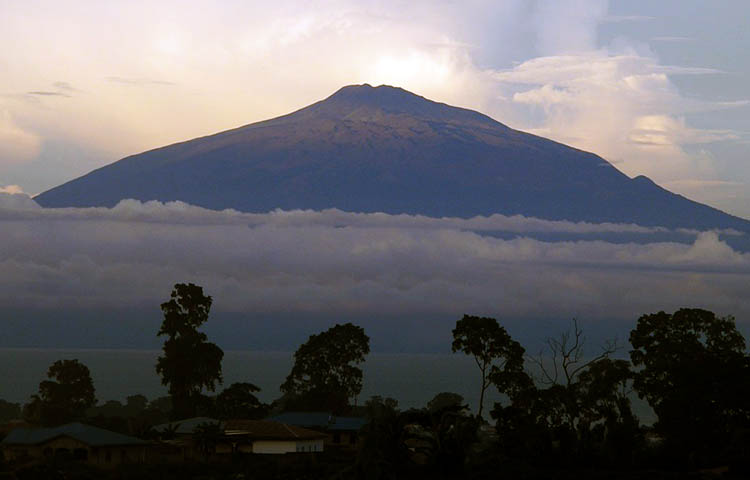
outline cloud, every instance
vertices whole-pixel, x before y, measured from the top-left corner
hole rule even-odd
[[[22,188],[20,186],[16,185],[7,185],[5,186],[0,186],[0,193],[11,194],[20,194],[24,193]]]
[[[693,39],[689,37],[679,36],[659,36],[650,38],[652,41],[672,43],[680,43],[693,41]]]
[[[613,54],[606,49],[597,49],[585,53],[540,57],[523,62],[511,69],[495,72],[493,78],[506,85],[515,108],[525,108],[527,113],[539,113],[537,122],[527,125],[524,129],[601,155],[605,158],[621,159],[618,168],[631,175],[644,174],[661,183],[687,176],[714,175],[712,163],[699,161],[686,152],[684,147],[689,145],[740,140],[740,135],[730,130],[694,128],[687,124],[684,114],[743,106],[743,101],[733,103],[701,101],[682,97],[669,75],[702,75],[719,73],[713,69],[676,67],[660,65],[654,57],[643,56],[632,51]]]
[[[69,97],[71,96],[67,94],[62,92],[52,91],[30,91],[26,92],[27,95],[42,96],[52,96]]]
[[[70,92],[78,92],[79,90],[73,87],[70,83],[62,81],[58,81],[53,83],[53,86],[59,89],[60,90],[62,90]]]
[[[8,196],[0,195],[0,253],[0,305],[63,308],[139,307],[158,304],[172,285],[180,281],[196,281],[214,296],[216,309],[235,312],[358,315],[460,314],[469,311],[514,318],[548,317],[633,318],[643,312],[697,305],[740,316],[750,312],[750,301],[744,293],[750,274],[750,254],[734,251],[714,232],[700,232],[692,244],[662,242],[641,244],[614,243],[598,240],[549,242],[521,236],[505,239],[486,234],[484,228],[525,225],[533,229],[562,227],[565,232],[576,226],[523,218],[433,219],[416,216],[303,211],[247,214],[231,211],[215,212],[179,203],[125,201],[113,208],[68,209],[16,208],[8,207]],[[582,231],[610,231],[613,227],[581,225]]]
[[[636,22],[640,22],[651,21],[656,18],[652,16],[630,15],[606,15],[602,20],[602,22],[607,23],[613,23]]]
[[[736,181],[718,180],[690,179],[681,179],[670,182],[667,186],[671,188],[672,186],[677,187],[702,189],[703,188],[741,188],[745,186],[745,183]]]
[[[169,86],[176,85],[176,83],[170,81],[158,80],[146,78],[129,78],[114,76],[110,76],[105,79],[109,82],[128,85],[141,86],[158,85],[165,86]]]
[[[702,144],[730,140],[736,140],[740,138],[736,132],[725,130],[693,129],[687,126],[684,118],[674,118],[662,115],[638,116],[630,133],[630,142],[642,145],[662,146],[677,145]]]
[[[267,213],[245,213],[230,209],[218,212],[178,201],[164,203],[156,201],[141,202],[135,199],[121,200],[114,208],[93,207],[84,209],[70,208],[44,209],[34,213],[32,218],[9,208],[5,213],[5,219],[26,220],[36,218],[44,218],[55,221],[96,219],[112,221],[204,225],[247,225],[251,227],[263,225],[273,225],[281,227],[312,226],[335,228],[344,225],[356,227],[403,228],[417,228],[429,230],[450,229],[482,232],[590,234],[603,233],[651,234],[671,232],[663,227],[646,227],[633,224],[575,222],[560,220],[547,220],[519,215],[507,216],[500,214],[473,217],[468,219],[453,217],[434,218],[422,215],[348,212],[337,209],[313,210],[277,210]]]
[[[39,153],[41,141],[36,135],[21,128],[15,123],[9,111],[0,109],[0,167],[7,165],[12,165],[25,162],[34,158]]]
[[[8,185],[4,187],[0,186],[0,210],[23,212],[31,210],[38,210],[42,208],[27,195],[23,191],[21,187],[17,185]]]

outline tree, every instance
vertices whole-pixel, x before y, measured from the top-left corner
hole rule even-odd
[[[378,395],[365,402],[365,407],[367,422],[361,429],[362,447],[358,449],[356,464],[356,477],[375,480],[402,478],[409,461],[410,450],[405,443],[405,419],[398,409],[398,402],[391,398],[384,399]]]
[[[580,375],[575,389],[580,398],[580,417],[579,429],[601,445],[603,454],[612,462],[616,461],[620,465],[625,461],[632,461],[633,454],[642,440],[639,421],[631,409],[630,397],[633,374],[628,361],[619,359],[603,358],[589,366]]]
[[[144,411],[148,406],[148,398],[141,394],[134,394],[126,397],[126,403],[125,407],[128,416],[134,417]]]
[[[537,357],[529,357],[530,362],[535,365],[540,373],[538,378],[539,383],[549,386],[544,395],[549,413],[548,420],[553,428],[565,428],[572,435],[579,439],[587,434],[592,424],[604,419],[594,414],[603,412],[602,408],[594,408],[597,402],[611,399],[620,387],[624,388],[630,378],[628,362],[622,361],[613,363],[608,359],[618,349],[616,340],[607,340],[598,355],[588,358],[585,351],[586,339],[576,319],[573,319],[571,328],[561,333],[558,338],[547,338],[547,351],[541,350]]]
[[[294,355],[295,360],[293,368],[280,388],[283,393],[297,400],[297,404],[310,409],[328,409],[336,413],[348,407],[351,399],[356,399],[362,388],[363,372],[357,365],[363,362],[365,355],[369,353],[369,338],[362,327],[347,323],[342,325],[338,324],[322,333],[311,335],[308,340],[298,348]]]
[[[536,384],[527,372],[518,372],[511,376],[496,378],[491,375],[493,382],[500,383],[512,403],[508,406],[496,405],[492,412],[502,437],[501,441],[506,451],[516,452],[522,456],[535,455],[546,458],[553,449],[560,453],[559,461],[579,461],[591,455],[595,447],[611,451],[615,443],[624,456],[633,447],[635,438],[639,431],[638,422],[631,410],[628,395],[632,377],[629,361],[609,359],[617,349],[617,340],[606,341],[598,355],[589,358],[584,350],[586,339],[576,320],[572,320],[572,327],[556,337],[547,338],[547,351],[541,350],[537,357],[528,357],[529,361],[538,371]]]
[[[38,395],[33,395],[31,401],[25,408],[25,415],[29,420],[38,421],[45,425],[57,425],[69,422],[84,417],[86,410],[96,404],[95,391],[88,367],[81,363],[76,359],[71,360],[58,360],[49,367],[47,374],[48,379],[40,382]]]
[[[494,372],[494,376],[501,384],[523,370],[523,356],[525,351],[518,342],[514,341],[503,327],[493,318],[464,315],[462,319],[457,322],[453,334],[452,352],[461,351],[468,355],[472,355],[481,373],[481,383],[479,407],[477,416],[481,417],[485,392],[491,383],[490,374]]]
[[[636,372],[634,386],[641,398],[646,398],[658,416],[655,427],[674,446],[682,450],[707,452],[725,444],[734,426],[747,425],[750,408],[747,401],[750,367],[745,352],[745,340],[736,327],[732,317],[720,318],[712,312],[700,309],[681,309],[672,314],[662,312],[641,316],[629,337],[634,350],[630,352],[632,363],[639,368]]]
[[[216,445],[224,438],[223,431],[219,423],[202,423],[195,428],[193,432],[193,439],[199,452],[203,454],[206,460],[216,453]]]
[[[216,398],[216,413],[219,418],[226,419],[238,418],[245,419],[253,419],[262,418],[266,412],[266,406],[253,394],[260,391],[260,388],[253,384],[249,383],[234,383],[222,391]]]
[[[13,403],[0,399],[0,422],[6,422],[17,419],[21,416],[21,406],[17,403]]]
[[[171,299],[161,305],[164,319],[157,336],[167,336],[163,346],[163,355],[158,358],[156,371],[162,378],[162,385],[169,385],[169,392],[173,401],[173,418],[181,418],[193,416],[203,388],[213,392],[217,383],[222,383],[221,363],[224,355],[222,350],[214,344],[207,341],[206,334],[197,330],[207,320],[212,302],[212,297],[204,295],[202,287],[191,284],[176,284],[171,294]]]
[[[528,357],[537,366],[541,374],[540,382],[549,385],[562,385],[569,387],[577,381],[577,376],[591,366],[615,353],[618,349],[616,340],[609,340],[604,343],[599,354],[591,358],[585,358],[585,348],[586,338],[576,319],[572,319],[572,328],[561,333],[559,338],[547,338],[548,351],[541,350],[538,357]],[[551,368],[544,360],[547,355],[552,363]]]
[[[464,398],[459,394],[451,392],[441,392],[437,394],[427,403],[426,407],[427,411],[433,413],[449,408],[455,408],[460,411],[467,407],[465,404]]]

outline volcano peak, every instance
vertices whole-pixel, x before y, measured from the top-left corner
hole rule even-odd
[[[232,208],[248,212],[265,212],[275,209],[338,209],[356,212],[376,212],[465,217],[498,213],[558,220],[625,223],[692,228],[732,228],[750,232],[749,222],[673,194],[643,178],[631,179],[615,168],[600,168],[606,161],[595,155],[537,136],[514,130],[480,113],[433,101],[395,86],[363,84],[343,87],[327,98],[288,115],[128,157],[37,196],[37,202],[48,207],[81,206],[113,206],[123,199],[181,201],[213,209]]]

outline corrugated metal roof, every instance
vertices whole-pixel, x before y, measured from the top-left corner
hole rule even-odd
[[[325,412],[285,412],[268,419],[278,422],[310,428],[333,431],[357,431],[368,422],[365,418],[357,417],[351,417],[335,416]]]
[[[358,417],[335,417],[334,422],[328,428],[329,430],[334,431],[359,431],[367,422],[366,418]]]
[[[330,421],[332,417],[331,414],[324,412],[285,412],[269,418],[270,420],[291,425],[306,427],[311,427],[325,429],[329,426]]]
[[[325,434],[297,426],[291,425],[269,420],[230,420],[225,423],[225,435],[241,435],[258,440],[308,440],[325,438]]]
[[[143,440],[96,427],[79,423],[72,423],[52,428],[40,428],[36,429],[18,428],[11,431],[2,442],[4,444],[13,445],[37,445],[62,436],[68,436],[91,446],[145,445],[149,443]]]
[[[174,433],[182,435],[188,435],[194,433],[195,429],[202,425],[209,424],[216,424],[223,428],[223,423],[219,420],[207,417],[195,417],[193,418],[185,419],[159,425],[152,427],[152,430],[162,433],[163,432],[174,430]]]

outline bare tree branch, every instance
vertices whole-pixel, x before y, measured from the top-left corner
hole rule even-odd
[[[583,330],[579,327],[577,319],[572,319],[572,328],[561,333],[558,339],[551,337],[546,340],[549,360],[545,361],[545,353],[542,349],[536,357],[530,356],[526,359],[536,366],[541,373],[540,382],[549,385],[559,384],[560,376],[564,377],[566,387],[572,385],[580,373],[588,367],[610,356],[620,349],[616,338],[605,341],[601,348],[600,354],[584,362],[586,338],[583,334]],[[551,367],[546,366],[551,362]]]

